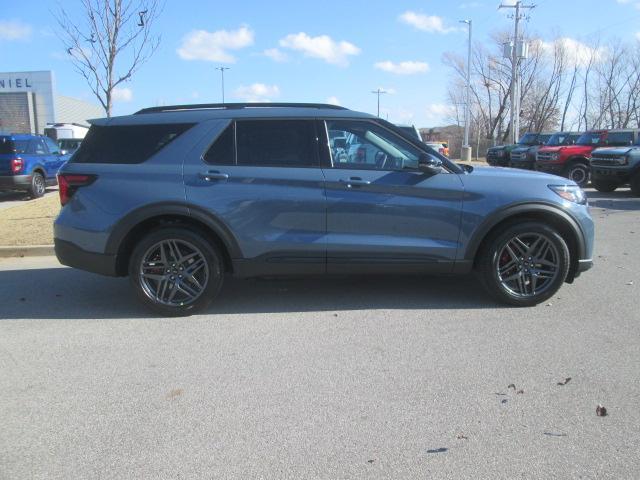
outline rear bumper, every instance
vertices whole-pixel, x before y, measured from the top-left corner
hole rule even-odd
[[[31,183],[31,175],[0,175],[0,190],[25,190],[29,188]]]
[[[111,255],[85,251],[71,242],[59,239],[54,239],[55,252],[58,259],[61,264],[99,274],[109,276],[117,276],[116,265],[116,255]]]

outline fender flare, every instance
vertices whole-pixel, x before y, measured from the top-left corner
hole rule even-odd
[[[464,256],[464,260],[473,262],[483,241],[492,229],[501,222],[510,218],[530,214],[543,214],[551,216],[556,220],[564,222],[570,229],[574,236],[578,250],[578,259],[584,258],[586,249],[585,235],[578,221],[565,211],[560,209],[553,205],[541,202],[536,203],[526,203],[511,205],[494,212],[486,218],[474,231],[468,243]]]
[[[243,257],[237,240],[223,221],[210,213],[191,205],[172,202],[163,202],[141,207],[131,212],[121,219],[113,228],[106,244],[105,253],[114,255],[118,253],[123,241],[134,228],[141,223],[154,217],[169,216],[173,215],[191,218],[203,224],[216,234],[223,243],[232,259]]]

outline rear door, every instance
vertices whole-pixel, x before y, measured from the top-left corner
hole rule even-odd
[[[218,122],[219,128],[215,129],[208,147],[191,154],[184,164],[184,177],[188,201],[221,221],[235,237],[244,258],[235,262],[240,275],[252,275],[286,273],[324,273],[326,260],[325,232],[326,228],[326,202],[324,190],[324,178],[319,163],[315,120],[258,119]]]
[[[60,148],[57,143],[48,137],[44,137],[44,140],[48,148],[49,154],[48,158],[49,166],[49,170],[54,177],[68,158],[68,156],[62,156],[60,152]]]
[[[458,247],[462,206],[463,186],[457,174],[444,171],[437,174],[430,174],[418,169],[418,159],[425,153],[399,136],[375,122],[366,120],[328,120],[323,125],[330,136],[356,136],[367,153],[366,157],[355,151],[346,158],[337,156],[330,148],[326,148],[325,168],[327,203],[327,269],[329,273],[381,272],[448,272],[452,269]]]

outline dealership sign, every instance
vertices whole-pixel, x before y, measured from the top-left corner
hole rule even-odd
[[[21,78],[0,78],[0,89],[28,88],[32,88],[31,80],[27,77]]]

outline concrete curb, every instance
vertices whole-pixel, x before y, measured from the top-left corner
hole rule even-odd
[[[34,245],[30,246],[0,246],[0,258],[35,256],[46,256],[55,255],[54,246],[52,245]]]

